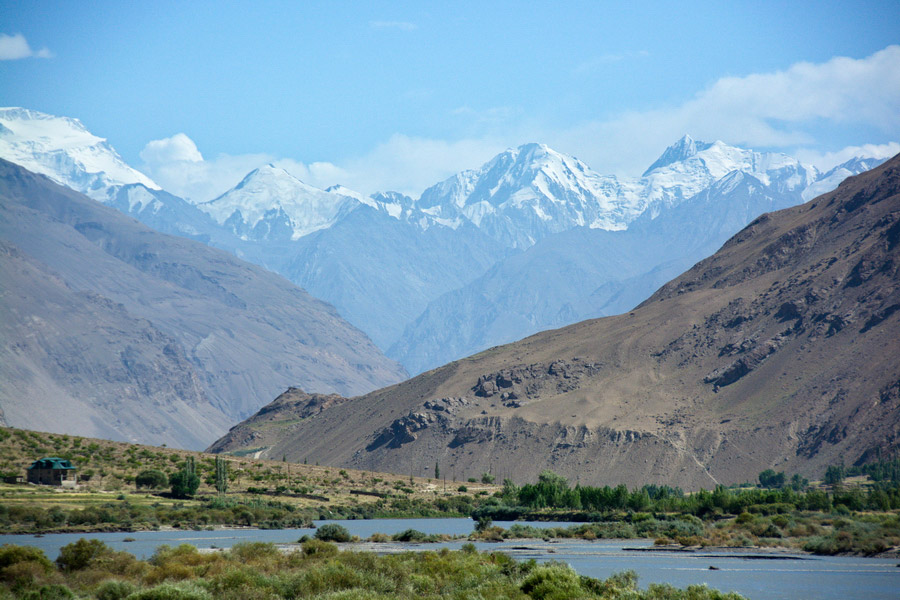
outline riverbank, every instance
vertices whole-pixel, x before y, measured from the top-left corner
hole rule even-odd
[[[691,585],[682,590],[666,584],[651,583],[646,590],[639,588],[635,572],[624,572],[602,579],[580,575],[567,564],[518,561],[500,552],[478,552],[472,544],[455,551],[378,554],[348,550],[340,552],[337,545],[313,539],[305,542],[295,550],[284,553],[272,544],[243,543],[221,552],[203,553],[188,545],[160,548],[150,560],[142,561],[125,552],[113,551],[100,542],[83,540],[64,547],[54,565],[35,547],[0,546],[0,597],[119,598],[207,600],[218,599],[332,597],[346,599],[414,599],[419,600],[469,597],[531,599],[573,598],[703,600],[741,600],[740,594],[722,593],[703,585]]]

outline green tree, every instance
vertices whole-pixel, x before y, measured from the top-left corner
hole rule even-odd
[[[767,469],[759,474],[759,481],[761,486],[767,488],[780,488],[784,486],[785,480],[785,475],[784,471],[776,473],[773,469]]]
[[[228,479],[227,468],[227,464],[222,456],[216,456],[215,463],[215,486],[217,491],[220,495],[224,495],[227,490]]]
[[[842,483],[845,475],[843,465],[838,466],[832,465],[827,468],[824,479],[824,483],[828,485],[838,485]]]
[[[170,476],[169,481],[174,496],[178,498],[190,498],[195,494],[200,484],[200,478],[196,473],[194,457],[188,456],[181,471],[177,472]]]
[[[135,483],[137,488],[152,488],[150,489],[162,488],[167,485],[168,479],[166,475],[161,471],[153,469],[149,469],[140,472],[135,478]]]

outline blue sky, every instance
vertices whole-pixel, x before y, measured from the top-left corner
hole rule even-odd
[[[172,191],[200,200],[233,186],[250,168],[274,161],[316,186],[341,183],[365,192],[394,188],[412,194],[462,168],[474,168],[505,148],[536,140],[583,159],[598,172],[637,175],[682,134],[761,149],[779,149],[827,167],[863,144],[881,145],[881,152],[896,151],[900,127],[900,2],[655,2],[636,7],[607,2],[33,2],[3,2],[0,9],[0,104],[79,118],[93,133],[105,137],[131,163]]]

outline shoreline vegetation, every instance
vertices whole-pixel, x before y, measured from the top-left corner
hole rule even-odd
[[[701,584],[679,589],[667,584],[651,583],[645,591],[638,587],[637,575],[630,570],[601,580],[579,575],[567,564],[556,562],[517,561],[500,552],[478,552],[471,543],[456,551],[446,550],[379,555],[374,553],[339,549],[336,544],[316,539],[305,540],[299,548],[286,553],[272,544],[257,542],[239,544],[226,551],[204,553],[189,545],[161,546],[146,562],[126,552],[115,551],[99,541],[82,539],[63,547],[54,563],[38,548],[5,544],[0,549],[0,598],[43,599],[95,598],[99,600],[190,600],[276,598],[329,598],[347,600],[470,598],[557,600],[572,598],[591,598],[641,600],[741,600],[740,594],[720,592]]]
[[[270,529],[311,528],[314,520],[393,518],[469,517],[475,520],[471,541],[499,541],[513,539],[652,539],[659,548],[777,548],[818,554],[897,555],[900,544],[900,459],[878,460],[860,467],[829,467],[824,482],[811,484],[803,478],[767,470],[759,474],[759,483],[687,493],[675,487],[648,485],[631,491],[625,486],[570,486],[565,478],[546,470],[535,483],[495,485],[489,472],[462,482],[438,478],[439,464],[433,478],[378,473],[145,446],[0,427],[0,475],[21,476],[34,459],[55,455],[70,460],[79,468],[79,490],[24,484],[0,484],[0,534],[19,534],[126,532],[166,529],[198,530],[226,527]],[[518,524],[502,529],[492,523],[499,520],[566,521],[581,524],[547,529]],[[432,541],[415,531],[405,541]]]

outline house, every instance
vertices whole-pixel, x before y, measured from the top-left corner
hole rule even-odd
[[[77,482],[76,468],[71,464],[70,460],[56,457],[49,457],[34,461],[31,466],[27,468],[27,479],[29,483],[34,483],[48,485],[56,485],[66,487],[75,487]]]

